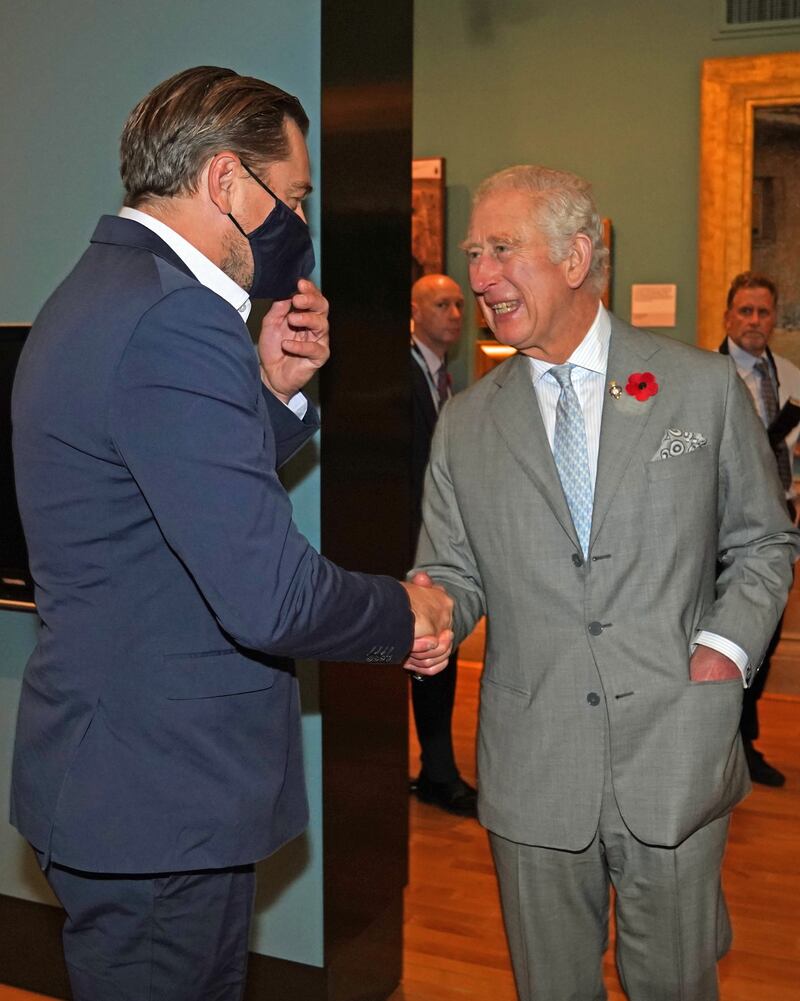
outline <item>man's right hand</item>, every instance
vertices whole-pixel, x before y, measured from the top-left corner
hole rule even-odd
[[[417,573],[410,582],[405,582],[401,585],[406,589],[415,619],[415,642],[409,659],[404,666],[409,670],[420,673],[435,674],[446,666],[453,645],[452,620],[453,601],[440,585],[435,585],[427,574]]]
[[[417,573],[411,581],[402,583],[408,594],[412,611],[415,617],[415,640],[425,636],[436,636],[451,627],[453,603],[452,599],[440,585],[435,585],[426,574]]]

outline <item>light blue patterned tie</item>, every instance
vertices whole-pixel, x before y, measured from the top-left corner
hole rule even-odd
[[[584,556],[588,556],[588,551],[591,527],[593,499],[583,412],[571,381],[572,364],[551,367],[548,372],[558,383],[561,389],[557,405],[553,453],[562,486]]]

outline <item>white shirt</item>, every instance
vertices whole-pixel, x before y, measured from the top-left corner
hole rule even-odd
[[[594,320],[585,336],[568,360],[574,367],[571,374],[572,382],[583,412],[586,435],[589,466],[593,491],[595,486],[611,327],[608,313],[600,303]],[[551,450],[554,442],[557,402],[561,391],[558,383],[552,378],[543,377],[555,364],[529,357],[534,388]]]
[[[251,301],[247,292],[243,289],[192,244],[166,224],[147,213],[130,207],[122,207],[117,215],[141,224],[153,232],[171,248],[202,285],[214,292],[236,309],[245,324],[251,311]],[[287,405],[299,419],[303,419],[307,411],[308,401],[302,393],[298,393],[290,399]]]
[[[589,466],[593,491],[595,487],[611,330],[609,314],[600,303],[594,320],[582,341],[567,360],[574,367],[570,376],[584,416]],[[529,357],[534,389],[551,450],[554,442],[557,402],[561,391],[558,383],[552,378],[543,378],[554,364]],[[742,648],[724,637],[705,631],[699,631],[694,638],[692,649],[699,644],[716,650],[735,662],[745,680],[749,658]]]

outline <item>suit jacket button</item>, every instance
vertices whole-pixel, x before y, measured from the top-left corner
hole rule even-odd
[[[591,635],[596,636],[600,635],[603,631],[603,626],[600,622],[595,620],[588,624],[588,629]]]
[[[599,705],[601,700],[599,695],[595,692],[591,692],[587,694],[587,701],[591,706],[595,706]]]
[[[571,558],[573,563],[575,567],[579,567],[583,566],[584,562],[583,557],[577,552],[573,554]]]

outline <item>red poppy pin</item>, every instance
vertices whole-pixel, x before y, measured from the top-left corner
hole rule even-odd
[[[659,389],[658,385],[653,374],[648,372],[630,374],[625,389],[628,394],[636,398],[637,401],[642,402],[657,394]]]

